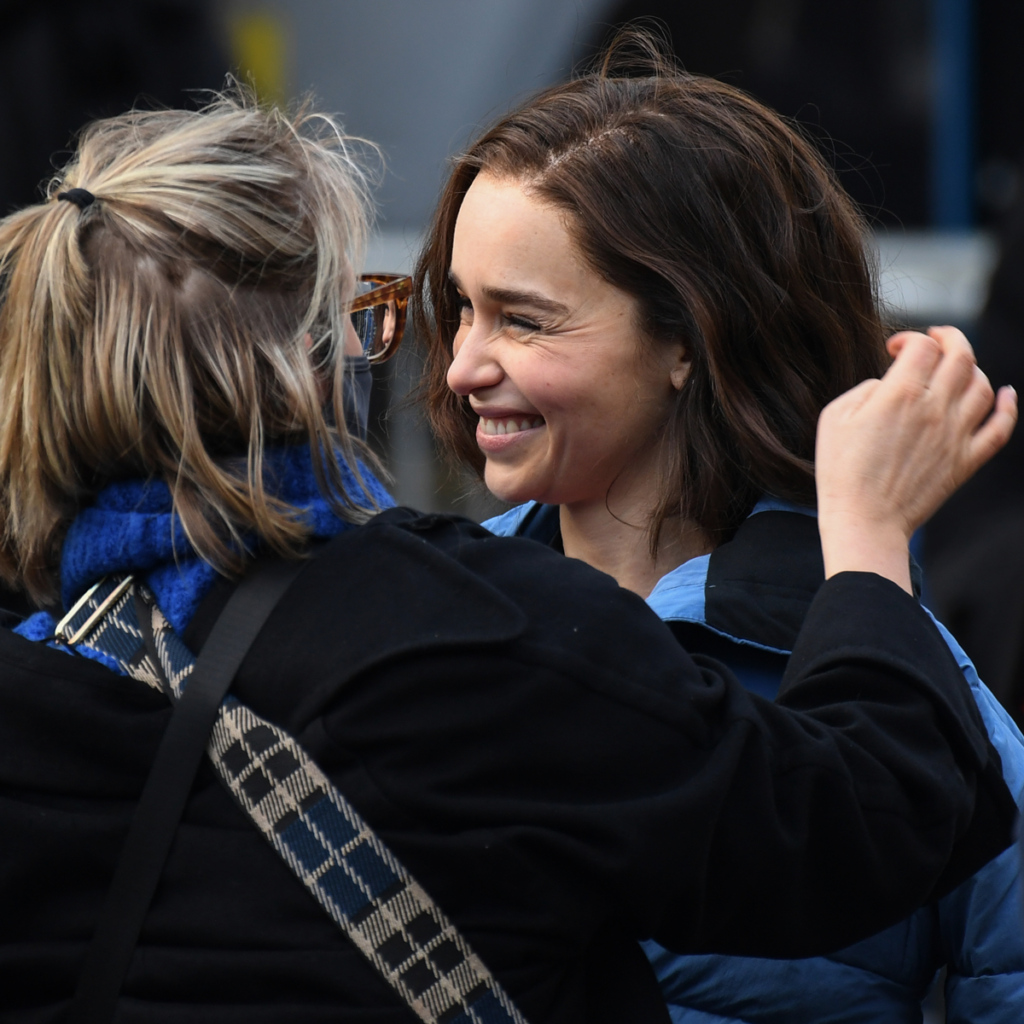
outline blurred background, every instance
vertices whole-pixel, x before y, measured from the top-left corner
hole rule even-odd
[[[379,192],[380,216],[366,269],[409,270],[449,159],[485,124],[532,91],[565,77],[622,22],[641,17],[659,18],[686,69],[718,76],[751,92],[810,130],[874,226],[882,294],[894,318],[906,324],[954,323],[967,331],[993,381],[1024,387],[1022,332],[1024,295],[1024,80],[1018,64],[1024,18],[1021,0],[650,0],[64,0],[0,0],[0,208],[5,212],[40,197],[40,184],[66,157],[72,135],[85,121],[139,104],[194,105],[197,90],[218,88],[229,70],[250,81],[267,101],[288,103],[311,91],[321,107],[340,114],[349,130],[380,143],[387,164]],[[1024,443],[1019,439],[929,524],[923,551],[931,600],[977,662],[983,676],[1019,720],[1024,696]],[[496,509],[470,481],[451,477],[435,457],[433,442],[408,396],[420,372],[414,345],[407,343],[398,358],[383,368],[374,390],[373,437],[404,503],[480,517]]]
[[[727,79],[806,126],[872,223],[883,297],[894,320],[907,325],[953,323],[968,332],[992,381],[1024,388],[1024,81],[1018,61],[1024,34],[1024,5],[1018,0],[428,0],[53,0],[0,0],[0,212],[38,200],[41,184],[67,157],[73,135],[86,121],[139,105],[194,106],[198,90],[219,88],[230,71],[251,82],[266,101],[288,104],[311,92],[322,109],[340,114],[349,131],[379,143],[386,165],[379,193],[380,215],[366,270],[410,270],[449,158],[486,124],[530,92],[564,78],[625,20],[659,18],[686,69]],[[1024,431],[926,527],[922,551],[929,601],[967,649],[988,684],[1019,722],[1024,714]],[[372,405],[372,440],[393,475],[401,503],[481,517],[499,510],[472,481],[449,475],[410,396],[420,375],[415,345],[407,341],[398,358],[378,370]],[[941,996],[934,996],[925,1020],[942,1020]]]

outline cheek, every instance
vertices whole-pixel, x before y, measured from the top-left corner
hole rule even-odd
[[[589,374],[560,379],[556,378],[538,383],[541,399],[559,418],[567,429],[596,431],[601,434],[614,430],[621,424],[624,411],[623,388],[629,384],[619,378],[612,383]]]
[[[567,421],[587,416],[593,408],[603,403],[605,387],[600,374],[585,362],[533,357],[528,353],[525,358],[516,359],[514,365],[509,365],[517,354],[513,350],[511,359],[506,359],[506,368],[509,375],[516,383],[520,391],[542,412],[546,411]]]
[[[561,389],[555,398],[560,409],[558,416],[565,442],[581,453],[586,452],[588,458],[618,458],[621,453],[634,451],[654,442],[664,429],[671,411],[666,389],[643,388],[630,373],[610,374],[610,378],[592,377],[588,386]]]

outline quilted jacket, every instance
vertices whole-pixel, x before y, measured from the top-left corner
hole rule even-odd
[[[921,1002],[939,969],[946,967],[947,1024],[1020,1024],[1024,1019],[1024,899],[1020,848],[1009,849],[944,898],[885,931],[830,956],[798,960],[771,960],[726,956],[676,956],[652,941],[644,944],[675,1024],[857,1024],[921,1021]],[[729,665],[748,689],[773,698],[804,615],[824,576],[814,513],[771,498],[762,500],[730,542],[665,574],[647,601],[691,652],[708,653]],[[1019,807],[1024,805],[1024,738],[985,685],[955,639],[939,624],[942,634],[965,674],[993,743],[1001,757],[1005,779]],[[521,534],[550,544],[557,535],[557,508],[528,503],[483,524],[499,535]]]

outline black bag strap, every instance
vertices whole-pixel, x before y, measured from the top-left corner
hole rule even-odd
[[[68,1024],[110,1024],[118,995],[208,741],[219,708],[245,656],[262,626],[305,562],[275,558],[257,558],[233,592],[198,657],[188,685],[173,712],[135,812],[91,945],[86,953]]]
[[[202,649],[201,660],[210,667],[199,687],[205,694],[198,702],[193,692],[198,661],[174,631],[147,587],[128,577],[107,577],[85,593],[57,627],[58,642],[100,653],[113,660],[125,674],[163,692],[178,706],[169,733],[187,696],[198,705],[189,713],[191,741],[189,764],[183,764],[179,749],[164,756],[163,746],[143,794],[146,811],[136,814],[86,967],[72,1015],[73,1024],[107,1024],[198,765],[201,741],[221,782],[290,871],[424,1024],[527,1024],[522,1014],[447,916],[291,734],[226,693],[230,680],[276,598],[231,601]],[[239,589],[262,591],[266,588],[246,582]],[[178,773],[177,786],[166,775]]]

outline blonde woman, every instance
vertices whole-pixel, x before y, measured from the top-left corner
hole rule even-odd
[[[1006,439],[1014,416],[1008,401],[982,426],[992,395],[968,353],[916,338],[885,381],[839,402],[822,425],[822,444],[844,450],[842,473],[822,478],[823,546],[829,574],[799,648],[789,707],[750,699],[728,671],[690,659],[642,602],[592,570],[522,541],[498,541],[471,523],[392,509],[368,459],[344,427],[346,353],[360,351],[349,309],[400,295],[391,284],[351,303],[366,215],[365,185],[344,138],[329,120],[286,117],[229,97],[200,112],[133,113],[91,126],[45,201],[0,221],[0,572],[44,609],[0,635],[0,1006],[5,1021],[101,1020],[351,1022],[640,1020],[663,1005],[615,952],[652,933],[673,949],[819,950],[861,936],[916,906],[1006,845],[1013,811],[965,686],[935,630],[905,590],[906,530]],[[207,733],[209,756],[197,776],[161,773],[215,649],[247,629],[257,635]],[[262,628],[232,614],[268,566],[301,568]],[[740,902],[750,849],[779,863],[773,896],[752,915]],[[153,859],[147,822],[169,819],[165,850]],[[792,836],[814,837],[802,864],[786,863]],[[609,963],[626,1007],[604,997]],[[183,812],[152,797],[178,784]],[[139,864],[156,865],[149,889],[135,883]],[[840,836],[828,826],[840,816],[860,823]],[[734,866],[726,886],[716,866],[725,855]],[[858,869],[838,887],[838,863]],[[128,903],[138,929],[123,934]],[[892,470],[882,495],[876,467]]]

